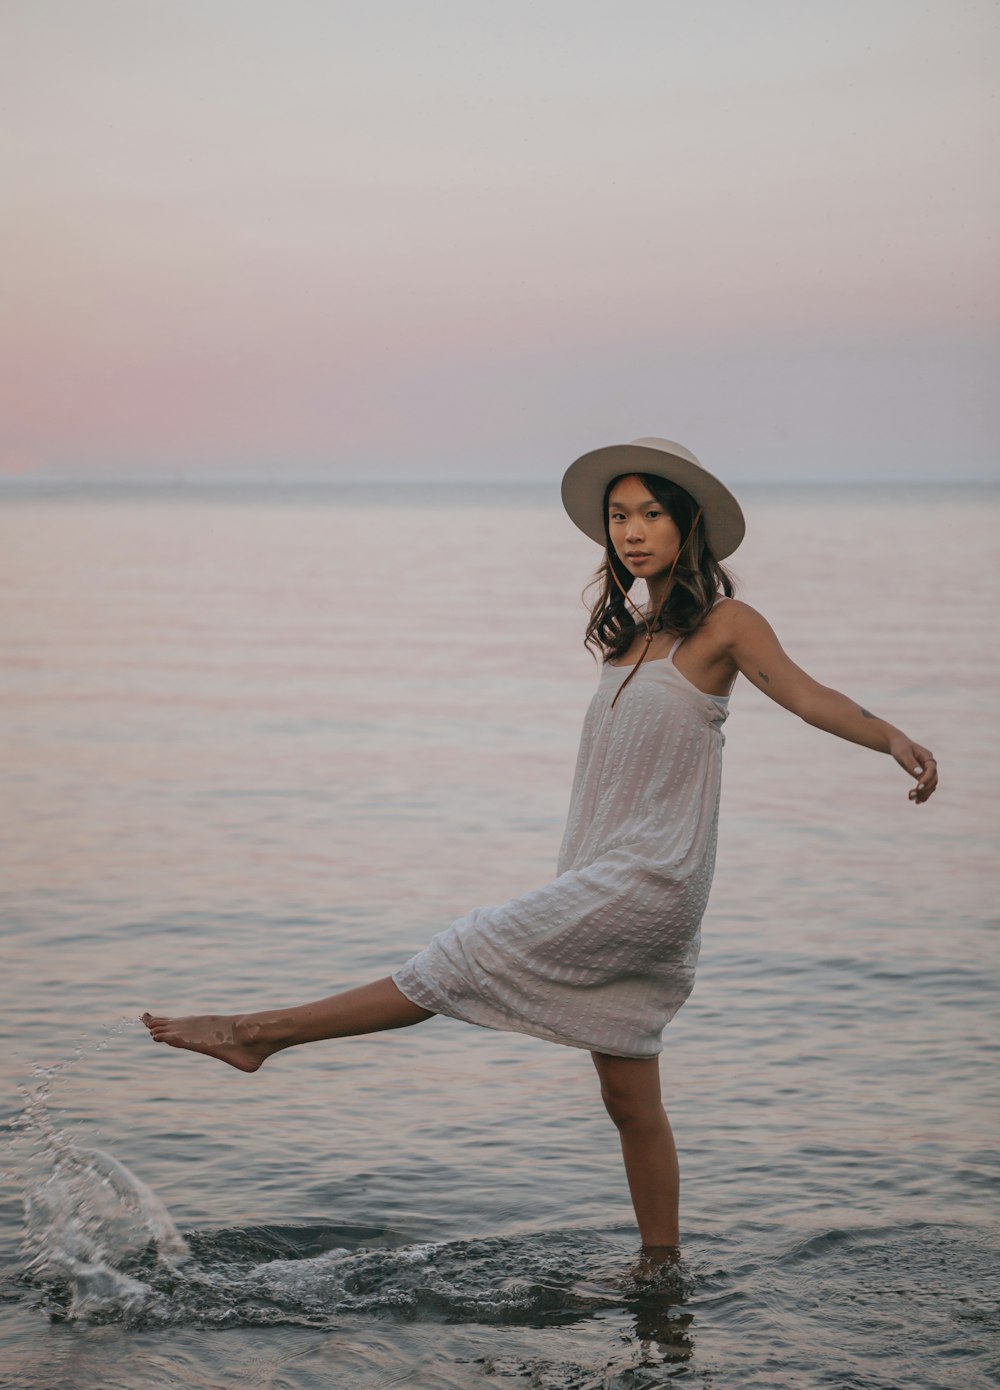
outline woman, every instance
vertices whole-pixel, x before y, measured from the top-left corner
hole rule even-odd
[[[765,618],[734,598],[732,582],[720,563],[740,545],[746,524],[736,499],[680,444],[648,438],[587,453],[570,467],[563,481],[563,502],[573,522],[606,549],[586,642],[603,654],[604,670],[585,722],[557,878],[547,886],[496,908],[477,909],[443,932],[392,976],[301,1007],[234,1016],[142,1017],[155,1041],[211,1055],[249,1073],[277,1051],[293,1045],[414,1025],[439,1012],[487,1027],[524,1032],[591,1051],[608,1112],[619,1131],[629,1186],[644,1248],[674,1248],[678,1242],[678,1168],[673,1136],[661,1102],[658,1063],[663,1028],[690,993],[715,857],[723,725],[730,690],[739,671],[778,703],[820,729],[892,756],[917,783],[908,794],[917,805],[926,801],[938,783],[934,757],[895,727],[810,677],[787,658]],[[645,607],[634,605],[630,593],[637,578],[646,582]]]

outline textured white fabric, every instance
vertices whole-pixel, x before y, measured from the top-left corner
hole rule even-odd
[[[438,935],[392,977],[403,994],[424,1008],[483,1026],[527,1033],[569,1045],[627,1057],[651,1057],[662,1049],[661,1031],[692,990],[700,940],[700,927],[714,868],[726,700],[701,693],[675,668],[672,650],[668,658],[644,662],[612,711],[611,702],[629,671],[606,664],[584,723],[567,824],[554,882],[505,904],[476,909]]]

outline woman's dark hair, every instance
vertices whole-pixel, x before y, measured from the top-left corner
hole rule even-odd
[[[687,491],[656,474],[623,474],[611,481],[605,491],[603,502],[606,557],[585,591],[585,596],[597,587],[584,644],[606,661],[623,657],[640,630],[645,632],[645,626],[624,598],[636,580],[620,560],[610,540],[608,524],[608,502],[612,489],[625,477],[636,476],[675,522],[683,545],[674,570],[669,596],[654,630],[670,632],[678,636],[689,636],[703,623],[720,590],[729,598],[736,592],[732,577],[712,553],[706,541],[703,518],[698,515],[698,505]]]

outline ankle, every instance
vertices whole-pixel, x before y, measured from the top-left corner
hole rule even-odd
[[[236,1017],[233,1022],[233,1039],[241,1045],[264,1044],[272,1046],[283,1042],[285,1032],[280,1015],[256,1013]]]
[[[671,1226],[655,1230],[647,1240],[640,1231],[642,1256],[655,1264],[667,1264],[676,1263],[680,1257],[680,1239],[678,1226]]]

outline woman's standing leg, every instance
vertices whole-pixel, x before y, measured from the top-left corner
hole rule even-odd
[[[602,1098],[609,1114],[618,1129],[631,1196],[644,1248],[674,1247],[679,1244],[679,1168],[672,1132],[662,1104],[658,1058],[630,1059],[593,1052],[592,1057],[600,1078]]]
[[[215,1057],[243,1071],[254,1072],[272,1053],[304,1043],[365,1034],[410,1026],[432,1017],[432,1012],[415,1005],[400,992],[389,976],[385,978],[314,1002],[292,1008],[233,1015],[212,1015],[177,1018],[145,1014],[141,1017],[155,1041]]]

